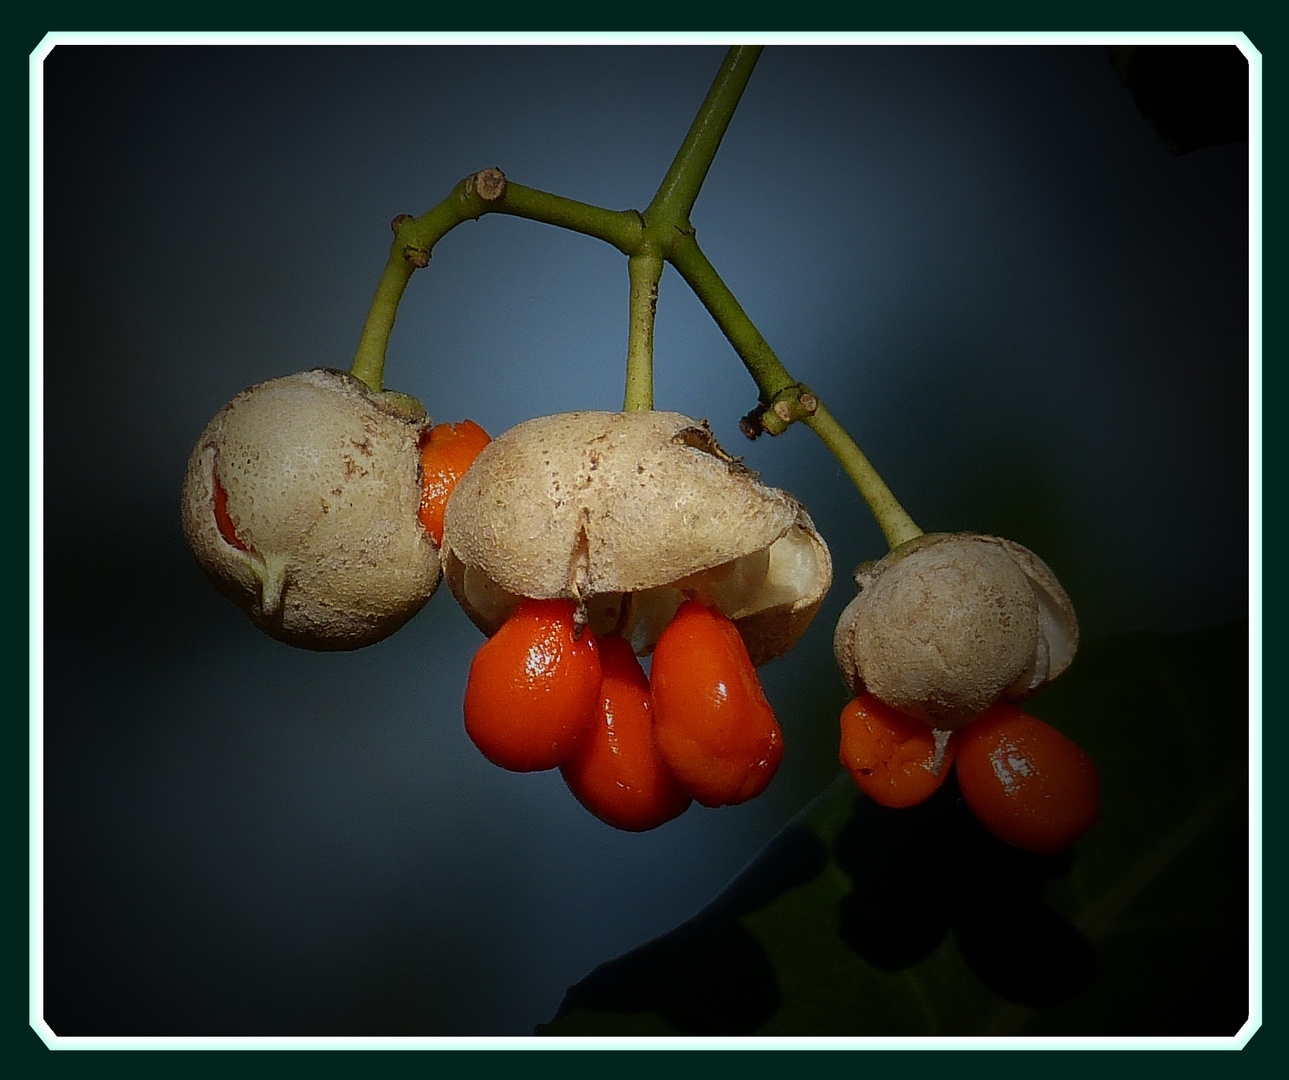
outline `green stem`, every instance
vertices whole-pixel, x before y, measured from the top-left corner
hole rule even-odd
[[[643,215],[650,225],[682,225],[686,223],[726,130],[762,51],[763,46],[734,46],[729,49],[702,105],[657,192]]]
[[[520,185],[507,182],[503,196],[484,210],[529,219],[587,235],[607,242],[628,256],[638,252],[643,238],[643,222],[635,210],[613,211]]]
[[[871,463],[811,389],[793,379],[699,247],[691,233],[675,243],[667,258],[690,286],[739,355],[760,390],[760,407],[745,419],[744,430],[753,437],[765,430],[778,435],[796,420],[804,421],[834,454],[870,508],[891,549],[921,534],[921,530],[898,502]]]
[[[664,259],[654,251],[647,250],[628,258],[630,285],[626,388],[623,411],[644,411],[653,409],[653,353],[654,331],[659,282],[664,266]]]
[[[374,393],[383,390],[383,371],[387,344],[395,322],[398,306],[415,267],[408,263],[400,252],[391,256],[380,278],[360,339],[351,370],[352,374],[363,381]]]

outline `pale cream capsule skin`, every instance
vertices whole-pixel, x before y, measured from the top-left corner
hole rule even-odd
[[[451,495],[446,508],[442,557],[448,586],[471,619],[485,634],[493,634],[524,598],[573,600],[593,633],[622,633],[640,655],[648,653],[680,604],[689,597],[715,607],[735,621],[756,665],[787,652],[807,628],[832,582],[830,553],[803,508],[789,494],[764,484],[717,445],[706,423],[677,413],[585,411],[535,418],[508,430],[483,449]]]
[[[849,687],[857,695],[866,692],[943,732],[963,727],[997,701],[1021,702],[1063,672],[1074,658],[1080,634],[1071,602],[1048,566],[1027,548],[1003,538],[964,533],[923,535],[898,547],[878,562],[863,565],[855,576],[860,593],[841,614],[834,640],[836,659]]]
[[[292,645],[317,650],[351,650],[378,642],[405,624],[430,599],[442,575],[438,551],[418,518],[421,496],[420,438],[430,424],[423,407],[411,397],[393,392],[374,393],[352,375],[332,369],[315,369],[262,383],[243,391],[219,411],[202,434],[190,458],[183,487],[182,518],[188,542],[206,576],[268,635]],[[215,516],[216,484],[227,494],[227,511],[243,551],[221,532]]]

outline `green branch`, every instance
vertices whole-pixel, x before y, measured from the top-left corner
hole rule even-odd
[[[540,222],[594,237],[610,244],[628,256],[639,252],[643,238],[643,226],[639,214],[633,210],[614,211],[505,181],[504,190],[499,198],[483,207],[482,213],[500,213]]]
[[[445,199],[420,217],[401,215],[392,222],[395,238],[366,320],[350,371],[375,391],[382,390],[384,363],[399,304],[413,271],[428,266],[435,245],[456,226],[489,213],[500,213],[535,220],[601,239],[631,257],[643,247],[643,222],[635,211],[613,211],[509,182],[500,169],[490,168],[474,173],[459,182]]]
[[[729,49],[713,83],[655,196],[643,214],[649,226],[685,226],[708,171],[763,48],[759,46],[736,46]]]
[[[400,251],[397,255],[392,253],[382,273],[366,319],[350,372],[365,383],[375,393],[383,390],[383,371],[388,341],[394,325],[400,301],[415,267],[404,259]]]
[[[689,285],[734,348],[761,390],[763,401],[769,406],[780,392],[794,384],[792,378],[700,248],[691,230],[676,240],[666,257]]]

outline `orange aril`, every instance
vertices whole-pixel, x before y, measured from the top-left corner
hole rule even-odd
[[[438,546],[442,546],[444,513],[449,496],[478,454],[491,440],[485,431],[472,420],[464,420],[457,424],[442,423],[434,426],[421,440],[422,496],[419,512],[419,518]]]
[[[841,732],[840,759],[860,789],[880,805],[892,808],[905,808],[922,802],[943,784],[954,758],[954,740],[950,739],[940,761],[936,763],[936,749],[933,729],[924,722],[902,713],[868,693],[855,698],[843,709],[840,720]]]
[[[582,741],[574,756],[560,767],[563,776],[572,793],[592,813],[611,826],[628,831],[650,830],[682,814],[693,801],[664,763],[656,747],[654,735],[654,711],[649,682],[629,643],[619,635],[599,638],[602,678],[599,709],[590,735]]]
[[[711,807],[741,803],[759,795],[769,784],[783,756],[783,736],[736,627],[726,615],[693,601],[685,601],[659,638],[653,654],[650,680],[656,713],[655,735],[660,752],[669,769],[700,804]]]
[[[534,771],[553,768],[568,760],[591,728],[600,704],[601,671],[597,641],[589,630],[577,631],[572,600],[525,600],[499,630],[481,646],[472,662],[464,700],[464,716],[467,733],[482,753],[495,764],[514,771]]]

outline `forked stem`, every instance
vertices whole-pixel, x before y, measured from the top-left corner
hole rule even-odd
[[[675,266],[733,346],[760,390],[759,405],[740,424],[750,438],[766,432],[776,436],[797,420],[806,423],[836,457],[868,505],[891,548],[922,534],[861,450],[813,392],[790,375],[699,247],[688,217],[762,49],[757,46],[731,47],[660,187],[645,212],[613,211],[509,182],[499,169],[485,169],[462,180],[442,202],[417,219],[404,214],[394,220],[395,240],[370,308],[351,371],[375,391],[382,390],[386,350],[399,304],[413,272],[428,265],[434,245],[455,226],[493,212],[523,217],[599,238],[627,255],[630,286],[625,411],[649,410],[653,407],[653,341],[659,283],[666,261]]]
[[[630,286],[625,411],[647,410],[653,408],[653,344],[659,281],[664,267],[664,252],[680,237],[693,234],[688,217],[762,49],[758,46],[738,46],[730,48],[681,146],[651,202],[641,216],[643,231],[638,249],[628,255]]]

